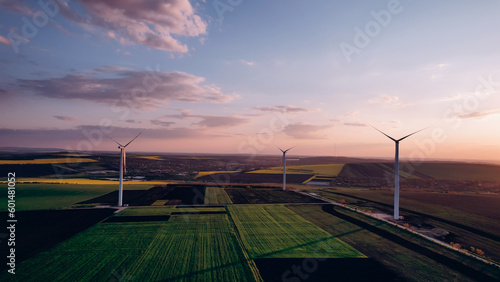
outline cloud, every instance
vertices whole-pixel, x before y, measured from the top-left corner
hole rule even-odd
[[[102,67],[93,69],[93,71],[98,72],[108,73],[113,72],[126,71],[130,71],[131,69],[126,67],[112,66],[104,66]]]
[[[293,137],[297,139],[325,139],[327,135],[320,134],[324,131],[332,127],[333,126],[326,126],[314,125],[301,122],[300,123],[290,124],[285,127],[284,132],[289,136]]]
[[[79,119],[78,117],[64,116],[54,115],[53,117],[60,120],[67,121],[78,121]]]
[[[469,119],[473,118],[480,119],[493,115],[500,114],[500,110],[491,110],[489,111],[477,111],[466,114],[460,115],[457,116],[460,118],[465,119]]]
[[[140,1],[130,0],[77,0],[81,6],[81,10],[74,9],[67,4],[61,5],[61,13],[67,18],[81,25],[91,32],[98,33],[124,44],[140,44],[154,49],[184,53],[188,52],[188,47],[176,38],[181,37],[195,37],[206,34],[207,23],[202,20],[200,16],[196,14],[189,0],[169,0],[165,1],[149,0]]]
[[[387,94],[382,94],[378,96],[369,100],[368,99],[368,103],[373,104],[382,104],[395,107],[403,106],[406,104],[404,104],[400,101],[399,97],[395,96],[391,96]]]
[[[11,12],[21,14],[31,15],[34,13],[33,12],[30,7],[21,1],[0,0],[0,7],[1,7],[6,10]]]
[[[20,89],[37,95],[56,99],[73,100],[83,100],[109,104],[115,107],[125,107],[145,110],[157,108],[171,101],[175,101],[195,103],[227,103],[234,99],[236,95],[227,95],[221,92],[220,88],[212,84],[206,84],[204,78],[181,72],[166,72],[158,71],[154,72],[138,71],[121,71],[114,73],[115,77],[102,78],[95,76],[83,74],[75,74],[67,75],[61,78],[53,78],[42,80],[18,80],[17,84]]]
[[[239,62],[240,60],[240,64],[241,63],[248,66],[254,66],[255,64],[256,63],[252,61],[248,61],[240,59]]]
[[[11,44],[10,40],[5,37],[0,35],[0,43],[2,43],[8,46],[11,46]]]
[[[127,119],[126,121],[125,119],[125,122],[130,123],[136,124],[143,123],[140,121],[131,119]]]
[[[319,109],[313,109],[301,108],[289,105],[285,106],[277,106],[261,107],[263,106],[253,107],[256,109],[263,112],[271,112],[290,113],[311,112],[319,111]]]
[[[347,126],[360,127],[367,127],[368,125],[364,123],[358,122],[346,122],[343,124]]]
[[[249,122],[249,119],[242,118],[234,116],[224,116],[202,115],[197,115],[193,114],[188,110],[181,110],[181,114],[166,115],[162,117],[179,119],[183,120],[197,118],[202,120],[193,124],[195,125],[212,128],[221,127],[232,127],[241,125]]]
[[[359,111],[354,111],[350,112],[342,116],[342,117],[346,118],[353,117],[359,114]]]
[[[211,128],[222,127],[232,127],[241,125],[250,122],[248,121],[250,120],[241,118],[230,116],[207,116],[199,115],[201,116],[196,116],[202,118],[202,121],[201,121],[195,124],[198,125],[203,126]]]
[[[175,122],[171,122],[163,121],[157,119],[155,120],[151,120],[150,123],[154,125],[159,125],[164,127],[168,127],[175,124]]]
[[[205,138],[207,135],[198,129],[180,128],[170,128],[148,129],[140,128],[118,127],[113,126],[104,128],[99,126],[89,125],[84,125],[71,129],[18,129],[0,128],[0,143],[4,146],[39,147],[47,146],[52,147],[67,148],[68,145],[73,149],[77,149],[78,144],[85,144],[82,149],[93,151],[99,151],[104,147],[105,143],[112,142],[105,137],[106,135],[111,137],[119,142],[124,142],[128,141],[140,132],[143,132],[139,138],[144,139],[156,139],[160,140],[177,139]]]

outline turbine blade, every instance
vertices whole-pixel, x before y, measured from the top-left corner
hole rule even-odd
[[[129,142],[123,147],[126,147],[135,140],[138,136],[142,134],[142,132],[141,132]]]
[[[426,127],[426,128],[421,129],[410,134],[409,134],[402,138],[396,141],[398,141],[398,142],[403,140],[404,139],[413,135],[419,132],[429,128],[430,127]]]
[[[285,153],[290,150],[296,147],[297,146],[292,146],[294,147],[291,147],[284,151],[284,153]]]
[[[116,143],[120,146],[122,146],[122,147],[124,146],[109,136],[106,135],[106,137],[110,139]]]
[[[281,152],[285,153],[285,151],[280,148],[280,147],[276,145],[276,146]]]
[[[397,140],[383,132],[370,124],[369,124],[370,126],[384,135],[395,142],[397,142],[400,140]]]

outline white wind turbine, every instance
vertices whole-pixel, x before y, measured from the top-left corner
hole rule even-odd
[[[378,129],[371,125],[369,125],[390,139],[395,142],[395,163],[394,167],[395,175],[395,181],[394,202],[394,219],[399,219],[399,142],[427,128],[424,128],[407,135],[399,139],[395,139]]]
[[[283,154],[282,158],[283,168],[283,191],[286,190],[286,153],[290,150],[296,146],[292,147],[291,147],[285,150],[282,150],[279,146],[278,148]]]
[[[125,145],[120,144],[120,143],[110,137],[109,138],[120,146],[117,147],[121,150],[120,165],[120,169],[119,186],[118,201],[118,205],[120,208],[123,204],[123,178],[124,172],[126,175],[126,153],[125,148],[137,138],[142,132],[141,132],[129,142]]]

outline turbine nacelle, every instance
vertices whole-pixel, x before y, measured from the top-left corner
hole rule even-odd
[[[121,152],[120,161],[120,174],[119,181],[118,202],[118,206],[122,206],[123,196],[123,174],[126,173],[126,147],[136,139],[142,132],[141,132],[125,145],[123,145],[115,140],[108,136],[107,137],[113,141],[118,145],[118,150],[119,148]]]
[[[394,219],[397,220],[399,219],[399,142],[423,130],[429,128],[424,128],[407,135],[399,139],[396,139],[390,136],[378,129],[371,125],[369,125],[390,139],[395,142],[395,156],[394,171],[395,177],[394,186]]]

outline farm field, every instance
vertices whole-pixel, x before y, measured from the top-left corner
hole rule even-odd
[[[191,214],[189,215],[172,215],[168,221],[156,222],[100,223],[64,242],[56,247],[33,258],[19,265],[18,272],[12,281],[33,281],[54,280],[77,281],[107,281],[120,278],[129,281],[159,281],[163,280],[188,281],[255,281],[257,270],[247,258],[240,247],[226,214]],[[4,272],[0,280],[7,278]]]
[[[479,249],[485,251],[485,256],[500,262],[500,245],[498,244],[500,236],[500,220],[496,207],[500,199],[498,195],[421,192],[401,191],[401,214],[414,226],[430,226],[440,228],[451,233],[445,238],[440,239],[447,243],[459,243],[464,249]],[[392,213],[393,194],[389,191],[373,191],[358,189],[337,189],[322,195],[337,201],[344,199],[349,204],[354,204],[363,209],[383,210],[387,213]],[[373,203],[362,199],[375,201],[382,204]]]
[[[337,238],[306,220],[294,212],[281,205],[260,205],[258,206],[228,206],[228,210],[237,228],[243,243],[251,258],[362,258],[366,256]]]
[[[215,187],[207,187],[205,193],[205,199],[204,203],[207,204],[231,204],[232,202],[229,196],[223,188]]]
[[[333,177],[338,176],[345,164],[319,164],[317,165],[297,165],[287,166],[286,171],[287,174],[313,174],[319,177]],[[246,173],[272,173],[270,174],[282,173],[284,167],[271,167],[264,170],[260,170],[250,171]]]
[[[476,275],[486,280],[495,280],[487,276],[483,277],[481,273],[486,271],[492,275],[500,275],[497,269],[483,265],[472,259],[467,258],[453,251],[444,249],[422,239],[408,235],[403,231],[362,215],[342,209],[342,213],[349,217],[353,217],[378,230],[398,235],[396,239],[373,232],[356,224],[331,214],[325,213],[324,208],[320,206],[306,206],[288,206],[288,208],[300,214],[306,219],[359,250],[369,257],[375,259],[391,270],[399,274],[403,280],[412,281],[433,281],[439,276],[439,280],[462,281],[471,281],[471,277],[465,274],[463,270],[466,268]],[[441,254],[458,261],[454,263],[444,258],[445,262],[438,262],[442,259]],[[474,269],[470,270],[467,264],[471,264]],[[426,246],[422,251],[419,246]]]
[[[113,209],[78,209],[74,210],[47,210],[25,211],[17,211],[15,215],[16,223],[16,260],[18,263],[31,257],[42,251],[44,251],[73,236],[95,224],[109,216],[116,210]],[[0,254],[9,254],[9,247],[4,237],[0,237],[2,244],[0,244]],[[0,270],[1,271],[7,268],[7,255],[2,256]],[[0,212],[0,217],[6,219],[8,212]]]
[[[495,234],[496,236],[500,236],[500,210],[497,208],[500,201],[500,195],[488,194],[456,193],[439,193],[433,192],[400,190],[400,208],[409,210],[426,214],[467,225],[474,228]],[[333,200],[345,199],[347,203],[359,202],[359,199],[349,198],[349,196],[357,197],[393,206],[393,192],[389,190],[374,190],[362,189],[336,188],[334,189],[325,189],[317,190],[320,194]]]
[[[472,180],[495,181],[500,181],[500,166],[498,165],[479,164],[457,163],[424,163],[415,165],[415,172],[432,178],[439,179],[464,180]]]
[[[280,188],[269,187],[267,188],[248,188],[240,187],[236,188],[235,187],[231,188],[223,188],[229,196],[232,203],[237,204],[260,204],[283,203],[319,203],[323,202],[323,201],[290,191],[284,191]]]
[[[16,210],[20,211],[27,210],[35,210],[56,209],[68,207],[78,202],[88,200],[105,194],[117,189],[117,186],[111,185],[87,185],[83,184],[79,185],[69,184],[37,184],[17,183],[16,188]],[[7,186],[3,184],[0,188],[0,201],[7,201]],[[126,189],[146,189],[150,186],[142,185],[125,185]],[[7,211],[7,206],[5,205],[0,207],[0,211]]]

